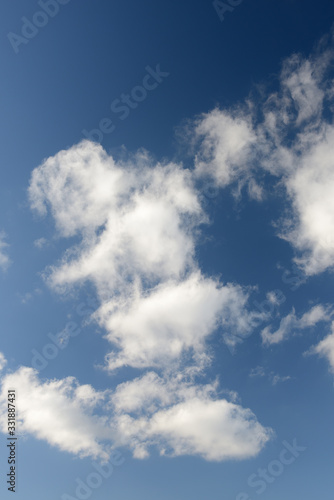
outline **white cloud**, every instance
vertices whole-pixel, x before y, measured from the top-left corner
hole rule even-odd
[[[263,187],[256,182],[254,178],[250,178],[248,182],[248,194],[250,199],[254,200],[259,201],[259,202],[263,200],[265,196]]]
[[[48,159],[33,171],[29,189],[30,205],[42,215],[52,214],[59,237],[75,237],[60,263],[48,269],[46,275],[49,285],[57,289],[90,281],[95,285],[101,305],[94,318],[106,329],[106,337],[118,349],[107,355],[107,368],[115,369],[126,365],[143,369],[154,366],[161,374],[150,372],[118,386],[114,391],[99,392],[88,386],[80,386],[74,378],[41,382],[32,368],[22,368],[4,378],[3,392],[9,384],[20,390],[20,425],[22,430],[74,454],[107,457],[110,442],[129,446],[137,459],[147,456],[152,445],[161,453],[174,456],[187,454],[198,455],[208,460],[240,459],[255,456],[270,437],[271,431],[261,426],[251,411],[218,396],[218,384],[196,385],[193,377],[202,371],[211,359],[206,340],[219,327],[223,332],[225,341],[232,345],[253,330],[254,320],[262,316],[247,309],[249,290],[233,284],[223,284],[202,274],[196,260],[196,247],[200,225],[207,222],[196,186],[197,181],[210,178],[221,188],[231,185],[237,195],[246,185],[250,199],[261,201],[267,196],[259,179],[268,173],[276,176],[285,188],[291,211],[279,233],[300,252],[298,261],[308,275],[332,268],[334,261],[334,226],[334,183],[333,162],[334,126],[321,115],[326,104],[333,103],[334,94],[325,77],[334,51],[323,48],[306,60],[296,54],[285,62],[280,77],[280,89],[258,104],[249,99],[245,107],[229,111],[215,109],[196,120],[193,129],[194,141],[198,147],[193,172],[178,164],[154,162],[145,151],[124,160],[116,160],[95,143],[85,141]],[[282,342],[294,329],[300,330],[330,319],[331,313],[322,306],[315,306],[298,319],[293,311],[281,321],[279,329],[272,334],[269,326],[262,331],[263,344]],[[332,335],[314,348],[333,362]],[[0,239],[0,266],[8,264],[1,251],[5,243]],[[271,372],[272,384],[286,379]],[[275,304],[274,296],[269,295],[270,303]],[[101,416],[101,401],[105,414]]]
[[[299,250],[304,253],[297,261],[309,275],[316,274],[332,267],[334,263],[334,239],[328,236],[334,234],[334,166],[333,162],[334,126],[324,126],[323,130],[319,132],[303,155],[298,169],[286,180],[287,190],[293,202],[296,223],[282,235]]]
[[[117,348],[106,356],[107,368],[113,370],[126,365],[142,369],[154,367],[162,372],[161,376],[151,372],[117,387],[107,403],[106,427],[91,436],[87,449],[98,450],[99,437],[109,432],[116,444],[129,446],[137,459],[147,456],[151,446],[156,446],[161,454],[167,453],[171,455],[194,454],[209,460],[250,457],[258,453],[270,436],[270,431],[259,424],[252,412],[234,403],[217,397],[215,385],[202,386],[194,383],[194,376],[201,374],[211,360],[206,340],[219,327],[226,334],[245,334],[252,330],[254,318],[260,315],[247,309],[250,290],[234,284],[224,284],[202,275],[195,258],[195,248],[200,224],[207,222],[191,172],[175,164],[154,164],[146,153],[139,153],[127,161],[117,162],[98,145],[83,140],[80,144],[49,159],[33,171],[29,192],[32,207],[43,215],[49,208],[61,237],[77,236],[80,242],[68,249],[60,263],[48,270],[47,277],[49,284],[57,289],[89,280],[95,285],[101,304],[94,317],[106,330],[106,338]],[[67,403],[81,409],[85,400],[94,400],[95,392],[83,390],[86,396],[77,401],[82,389],[78,388]],[[48,441],[62,447],[62,441],[45,432]]]
[[[295,54],[284,63],[280,79],[281,93],[274,98],[274,104],[268,100],[265,114],[272,119],[271,133],[273,140],[267,147],[269,151],[266,167],[276,174],[281,173],[293,211],[292,216],[287,217],[279,235],[289,241],[300,254],[295,260],[307,275],[317,274],[334,266],[334,239],[330,235],[334,234],[334,165],[333,161],[334,149],[334,128],[331,120],[325,119],[324,111],[328,112],[334,101],[330,91],[332,83],[328,72],[334,58],[334,53],[332,41],[327,46],[323,39],[312,55],[307,60]],[[261,133],[264,137],[264,126]]]
[[[276,385],[281,382],[284,382],[292,379],[291,378],[290,376],[281,376],[277,374],[272,374],[272,385]]]
[[[34,295],[30,292],[27,292],[23,294],[18,294],[20,298],[22,304],[26,304],[32,300],[33,296]]]
[[[90,386],[80,386],[72,376],[62,380],[52,380],[42,383],[35,370],[27,367],[22,367],[15,372],[7,375],[3,379],[0,399],[1,403],[1,425],[3,432],[6,432],[6,413],[7,389],[15,389],[19,395],[17,402],[18,418],[18,426],[21,433],[31,434],[38,439],[42,439],[64,451],[79,455],[80,457],[91,456],[105,459],[109,456],[107,450],[102,446],[101,442],[107,435],[111,436],[111,432],[107,427],[104,419],[92,414],[92,410],[99,401],[104,399],[104,393],[94,391]]]
[[[0,353],[0,371],[2,371],[6,365],[7,363],[7,361],[3,353],[1,351]]]
[[[46,238],[42,237],[33,241],[34,245],[34,246],[39,249],[41,249],[47,246],[49,242],[48,241]]]
[[[17,401],[18,423],[21,433],[32,435],[62,450],[81,457],[89,456],[107,461],[113,446],[128,446],[136,458],[146,458],[152,446],[157,448],[161,454],[178,455],[198,455],[208,460],[240,459],[255,456],[272,435],[272,431],[260,425],[251,411],[224,399],[216,399],[217,384],[204,386],[194,385],[185,381],[182,374],[168,380],[160,378],[157,374],[151,372],[138,379],[119,385],[112,395],[111,391],[98,392],[89,385],[80,385],[74,377],[43,382],[39,379],[36,371],[31,368],[23,367],[3,378],[0,399],[1,406],[0,421],[3,432],[6,432],[6,408],[8,387],[17,390],[19,397]]]
[[[194,171],[190,171],[177,164],[154,162],[146,152],[140,152],[126,160],[118,161],[106,153],[100,145],[85,141],[44,161],[32,174],[29,192],[31,206],[42,215],[52,214],[59,236],[76,238],[59,263],[48,269],[46,275],[49,285],[57,289],[90,281],[95,285],[101,305],[95,316],[116,350],[106,356],[107,368],[113,370],[123,366],[145,369],[153,367],[161,373],[150,372],[120,385],[112,392],[99,393],[89,386],[81,386],[72,378],[59,381],[40,382],[32,369],[23,368],[5,378],[6,383],[17,384],[23,395],[21,405],[22,429],[62,449],[82,456],[93,455],[106,458],[110,442],[130,447],[137,458],[145,458],[153,445],[163,454],[174,456],[192,454],[211,460],[239,459],[255,456],[270,437],[271,431],[261,426],[251,411],[225,399],[219,399],[217,384],[199,385],[194,378],[211,362],[207,340],[216,329],[221,328],[226,343],[233,346],[252,331],[255,322],[262,314],[247,310],[249,290],[234,284],[224,284],[202,274],[196,260],[196,247],[200,225],[207,222],[196,186],[196,182],[211,179],[219,189],[230,185],[237,196],[245,186],[250,198],[261,202],[267,197],[260,178],[269,173],[284,187],[290,210],[279,232],[299,253],[295,260],[310,275],[329,269],[334,265],[334,231],[334,173],[333,164],[334,127],[323,115],[324,107],[333,104],[334,94],[326,73],[334,51],[323,47],[307,59],[295,55],[285,61],[280,77],[280,88],[259,104],[249,99],[245,107],[229,111],[216,109],[195,121],[193,129],[194,142],[197,146]],[[281,342],[296,330],[302,330],[331,319],[331,310],[319,304],[298,319],[294,310],[282,320],[277,332],[268,327],[261,332],[263,344],[269,345]],[[314,348],[317,353],[327,357],[333,367],[333,333]],[[270,372],[268,376],[273,385],[290,378]],[[44,413],[40,414],[40,405],[30,403],[43,401]],[[267,298],[274,306],[277,301],[271,294]],[[263,376],[259,369],[251,375]],[[102,400],[105,414],[100,416]]]
[[[126,298],[116,299],[105,303],[96,314],[100,322],[108,331],[107,339],[119,348],[120,352],[111,354],[108,358],[109,369],[113,369],[123,365],[129,365],[140,368],[152,366],[167,366],[190,350],[197,355],[205,353],[205,342],[210,334],[219,326],[229,333],[232,329],[235,336],[251,329],[251,318],[245,307],[248,297],[241,287],[230,285],[223,286],[211,279],[204,279],[197,271],[182,282],[169,281],[160,285],[148,293],[137,290],[131,295]]]
[[[5,240],[6,240],[6,234],[2,231],[0,231],[0,266],[3,270],[7,269],[11,262],[7,254],[8,244]]]
[[[29,192],[32,207],[43,215],[49,206],[61,236],[81,235],[81,242],[68,250],[60,264],[51,268],[48,275],[48,282],[55,288],[91,280],[95,285],[102,304],[95,317],[108,332],[107,337],[119,350],[107,356],[108,368],[113,369],[126,365],[142,368],[153,366],[165,366],[187,354],[204,355],[206,338],[220,325],[225,333],[236,335],[251,331],[253,317],[259,314],[246,311],[249,291],[235,285],[222,285],[214,280],[202,276],[195,261],[195,248],[199,225],[206,221],[190,172],[175,164],[153,164],[147,153],[139,153],[125,162],[115,162],[99,145],[84,141],[78,145],[47,160],[33,172]]]
[[[291,379],[291,377],[289,376],[281,376],[278,374],[276,374],[272,371],[268,373],[265,369],[265,368],[261,366],[257,366],[257,367],[251,370],[249,374],[250,377],[254,378],[261,377],[265,377],[269,379],[272,384],[273,385],[277,385],[278,383],[287,381]]]
[[[199,149],[195,159],[195,176],[200,177],[213,177],[218,187],[224,187],[235,181],[248,176],[251,167],[250,158],[252,146],[256,139],[256,135],[252,129],[252,124],[248,117],[240,113],[231,113],[217,109],[214,110],[204,115],[196,122],[194,131],[195,137],[199,142]],[[253,179],[249,187],[250,196],[256,199],[262,199],[262,190]]]
[[[54,286],[90,279],[96,284],[99,292],[110,291],[110,282],[116,287],[138,275],[153,282],[159,279],[181,276],[189,266],[193,266],[194,246],[193,226],[205,221],[189,172],[175,164],[153,165],[147,154],[139,154],[126,164],[122,163],[117,164],[99,145],[84,141],[78,145],[47,160],[33,172],[29,190],[32,207],[43,215],[49,205],[61,236],[81,235],[83,241],[67,255],[61,265],[51,271],[50,281]]]
[[[165,453],[170,449],[171,456],[188,455],[199,455],[207,460],[218,461],[229,459],[243,459],[256,456],[270,437],[270,432],[259,424],[250,410],[244,409],[238,405],[224,400],[213,401],[195,397],[185,402],[180,403],[167,410],[158,412],[147,422],[140,422],[144,427],[143,431],[154,440],[156,435],[165,439],[166,449],[162,447],[160,452]]]
[[[279,328],[273,333],[270,326],[265,327],[262,331],[261,334],[263,344],[266,345],[276,344],[286,339],[291,332],[296,323],[296,318],[294,310],[281,320]]]
[[[312,60],[313,59],[303,60],[299,55],[294,54],[284,62],[283,69],[281,75],[281,79],[283,94],[286,97],[290,95],[295,106],[297,114],[294,114],[292,108],[289,109],[289,102],[287,98],[285,102],[288,104],[286,111],[290,110],[289,120],[293,119],[297,126],[310,119],[320,117],[323,105],[325,93],[319,86],[323,71],[323,63],[327,64],[323,57]]]
[[[313,354],[317,354],[323,357],[327,358],[328,361],[330,365],[331,371],[334,372],[334,321],[332,324],[332,333],[326,337],[315,346],[311,349],[310,353]]]
[[[156,446],[162,455],[167,454],[171,456],[188,455],[198,455],[208,460],[219,461],[223,460],[248,458],[256,455],[272,435],[272,431],[260,425],[251,411],[225,399],[216,399],[217,385],[195,386],[184,381],[181,375],[169,380],[163,380],[151,371],[143,377],[120,385],[112,399],[117,413],[116,422],[121,445],[126,443],[132,448],[135,458],[146,458],[150,446]]]
[[[297,321],[298,328],[306,328],[314,326],[319,322],[324,321],[330,321],[333,314],[332,307],[325,307],[321,305],[317,305],[312,308],[308,312],[304,313],[302,317]]]
[[[297,252],[295,260],[308,276],[334,269],[334,129],[332,115],[334,104],[333,84],[330,71],[334,58],[333,39],[322,40],[307,60],[297,53],[284,61],[279,80],[279,91],[261,97],[259,102],[252,96],[243,108],[233,111],[215,109],[194,123],[195,135],[201,138],[196,162],[195,175],[212,177],[218,187],[237,184],[236,192],[240,194],[241,187],[247,182],[250,198],[260,201],[267,196],[257,178],[267,172],[280,179],[281,185],[285,186],[287,199],[291,207],[281,226],[279,236],[287,240]]]
[[[260,366],[255,367],[257,368],[252,369],[249,375],[251,377],[264,377],[266,373],[264,367]]]
[[[166,406],[172,403],[173,397],[175,397],[164,380],[154,372],[148,372],[143,376],[130,381],[119,384],[112,397],[113,405],[117,413],[126,413],[141,412],[143,411],[151,413],[157,408],[157,404]]]
[[[316,305],[298,319],[293,308],[291,313],[281,319],[279,329],[272,333],[270,325],[264,328],[261,333],[262,341],[264,345],[270,345],[279,343],[287,339],[292,334],[294,330],[302,330],[313,326],[322,321],[330,321],[333,313],[329,307],[325,307],[321,305]]]

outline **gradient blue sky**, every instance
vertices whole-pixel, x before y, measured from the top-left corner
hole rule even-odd
[[[1,333],[0,366],[4,391],[8,380],[17,380],[18,405],[22,401],[17,473],[17,499],[61,499],[64,494],[75,496],[76,478],[84,479],[93,471],[91,455],[81,459],[71,445],[52,446],[53,415],[39,409],[35,399],[54,381],[74,377],[79,386],[91,385],[94,391],[106,391],[102,406],[81,409],[107,419],[114,434],[113,397],[118,386],[154,370],[164,382],[198,363],[182,350],[181,360],[172,358],[168,364],[139,366],[129,361],[112,373],[102,369],[105,357],[114,348],[106,338],[106,326],[78,313],[78,306],[89,302],[90,312],[107,302],[104,292],[130,298],[129,280],[141,279],[145,295],[173,278],[178,285],[196,271],[219,287],[229,283],[248,296],[246,310],[239,295],[233,312],[212,313],[216,322],[205,340],[211,359],[191,382],[195,388],[218,381],[213,401],[226,400],[252,412],[267,437],[247,455],[239,441],[235,458],[209,458],[205,424],[196,436],[202,451],[173,456],[160,456],[162,437],[156,437],[146,459],[134,458],[130,441],[118,447],[126,461],[90,495],[96,500],[165,499],[277,500],[298,498],[332,500],[334,327],[333,312],[334,221],[333,216],[334,183],[333,116],[333,43],[331,39],[334,10],[332,1],[286,0],[244,0],[221,21],[211,1],[151,2],[68,1],[44,27],[15,53],[7,33],[21,34],[23,16],[31,20],[40,7],[35,0],[4,2],[0,18],[1,89],[0,254]],[[65,223],[69,228],[74,204],[60,189],[54,196],[48,183],[52,173],[41,170],[42,163],[62,150],[73,151],[84,137],[83,130],[95,130],[104,117],[112,120],[116,130],[104,135],[100,145],[84,142],[83,158],[114,158],[119,168],[135,178],[132,188],[141,196],[152,187],[157,163],[178,165],[176,172],[190,172],[189,188],[208,220],[193,224],[182,218],[182,235],[188,235],[194,243],[193,261],[186,264],[180,275],[129,274],[115,292],[113,278],[101,285],[101,274],[67,283],[58,291],[44,272],[52,265],[55,273],[74,245],[85,258],[82,237],[89,248],[94,248],[93,235],[77,232],[67,237],[65,229],[54,228],[61,209],[54,199],[58,196],[67,213]],[[80,333],[37,375],[29,410],[29,390],[20,367],[28,367],[32,378],[33,356],[50,342],[48,334],[61,332],[70,320],[83,326]],[[148,68],[158,66],[169,75],[123,120],[110,107],[112,102],[142,83]],[[279,458],[284,442],[294,441],[307,449],[260,494],[247,483],[249,477]],[[7,472],[5,408],[1,399],[0,484],[1,498],[10,498],[5,479]],[[236,320],[252,314],[262,315],[257,326],[235,335]],[[106,169],[98,182],[93,170],[85,189],[95,182],[108,185]],[[44,218],[32,208],[39,201],[48,205]],[[31,179],[34,170],[44,188],[42,195]],[[271,129],[263,117],[271,111],[277,123]],[[276,305],[271,291],[279,290],[285,301]],[[111,440],[95,438],[106,451],[115,440]],[[148,150],[151,159],[138,159],[137,150]],[[222,429],[217,418],[222,443],[232,427]],[[244,436],[251,441],[256,430],[251,424]],[[162,173],[161,190],[168,184],[170,174]],[[257,304],[273,304],[267,315]],[[69,415],[67,433],[76,428]],[[59,164],[76,168],[67,157]],[[167,198],[178,192],[178,185],[166,193]],[[96,230],[98,234],[106,230],[105,221]],[[244,138],[246,128],[255,139]],[[42,431],[34,426],[40,417]],[[228,159],[223,156],[233,142]],[[76,188],[69,177],[72,196]],[[162,413],[173,407],[160,405]],[[159,339],[159,321],[154,324]],[[107,221],[120,214],[115,210]]]

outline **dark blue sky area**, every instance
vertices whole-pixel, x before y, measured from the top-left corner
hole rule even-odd
[[[330,29],[334,12],[333,2],[290,1],[245,0],[221,22],[211,2],[197,1],[168,2],[163,4],[151,1],[136,2],[76,1],[61,6],[59,13],[26,44],[20,45],[16,55],[7,38],[8,31],[20,34],[22,27],[21,16],[31,19],[38,9],[37,1],[20,1],[3,6],[0,25],[2,65],[1,100],[2,117],[1,146],[6,175],[0,182],[3,187],[9,172],[20,172],[24,178],[15,176],[17,182],[25,182],[30,168],[46,156],[81,139],[83,129],[92,130],[104,117],[113,118],[110,108],[112,101],[142,82],[146,66],[160,64],[162,70],[171,73],[156,90],[150,91],[147,98],[122,122],[116,117],[116,130],[103,138],[103,144],[107,149],[124,145],[132,151],[143,146],[158,155],[170,155],[174,128],[183,120],[219,105],[223,107],[246,97],[253,83],[258,83],[279,71],[281,61],[293,51],[309,52],[316,40]]]

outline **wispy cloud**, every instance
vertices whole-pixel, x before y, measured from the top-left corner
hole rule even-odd
[[[37,239],[33,242],[35,247],[39,249],[45,248],[48,244],[49,243],[47,239],[43,237]]]
[[[11,263],[11,262],[8,255],[8,249],[9,245],[6,241],[6,234],[2,231],[0,231],[0,269],[5,270],[8,268]]]
[[[264,377],[266,375],[266,371],[265,371],[264,367],[259,365],[259,366],[256,367],[252,369],[249,375],[251,377]]]
[[[268,372],[263,366],[258,366],[251,370],[249,375],[251,378],[264,377],[268,379],[271,383],[274,386],[281,382],[284,382],[292,379],[291,378],[290,376],[282,376],[272,371]]]
[[[285,340],[295,331],[301,330],[312,327],[321,322],[327,322],[331,320],[334,311],[329,306],[325,307],[322,305],[318,305],[313,307],[299,318],[297,318],[294,308],[291,313],[286,316],[281,320],[279,328],[272,333],[270,325],[264,328],[261,333],[262,341],[264,345],[268,345],[277,344]]]
[[[327,336],[321,341],[310,349],[307,354],[317,354],[320,356],[327,358],[331,370],[334,374],[334,321],[332,324],[332,333]]]
[[[7,361],[3,353],[1,351],[0,353],[0,371],[2,371],[6,365],[7,363]]]
[[[290,376],[281,376],[277,374],[271,374],[272,378],[272,383],[273,385],[277,385],[278,383],[285,382],[292,379],[291,378]]]

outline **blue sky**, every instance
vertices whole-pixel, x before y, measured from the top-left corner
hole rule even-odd
[[[16,498],[54,499],[93,498],[97,500],[165,498],[221,499],[225,500],[332,499],[334,328],[333,279],[334,257],[333,3],[329,1],[271,0],[217,2],[185,1],[161,5],[155,2],[59,1],[20,1],[2,6],[0,50],[3,68],[1,81],[0,260],[1,326],[0,364],[0,441],[1,499],[13,494],[7,490],[7,390],[16,388],[18,440]]]

